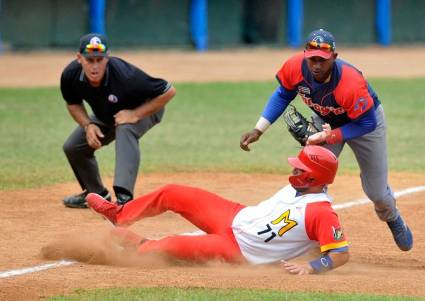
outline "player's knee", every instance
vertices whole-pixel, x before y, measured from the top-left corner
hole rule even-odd
[[[366,193],[369,199],[376,204],[377,203],[385,202],[389,197],[389,196],[386,192],[372,191],[373,192],[368,192]]]
[[[73,154],[76,153],[76,149],[74,145],[68,141],[66,141],[63,145],[62,147],[64,152],[68,157]]]
[[[173,199],[179,196],[180,195],[182,195],[182,185],[174,184],[168,184],[166,185],[161,187],[160,189],[160,193],[162,196],[163,197],[169,199]]]
[[[117,137],[121,135],[134,135],[134,125],[132,124],[121,124],[117,126],[115,130],[115,133]]]

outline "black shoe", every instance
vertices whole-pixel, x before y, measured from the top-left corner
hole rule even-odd
[[[81,193],[77,195],[69,196],[63,199],[63,202],[66,207],[73,208],[88,208],[86,199],[85,199],[88,193],[87,189]],[[105,194],[101,194],[102,197],[110,202],[111,200],[111,196],[110,194],[107,190]]]
[[[117,205],[123,205],[132,200],[132,196],[125,194],[120,193],[116,193],[116,199],[117,199],[116,201]]]

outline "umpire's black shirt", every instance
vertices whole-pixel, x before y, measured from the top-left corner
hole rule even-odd
[[[152,77],[133,65],[117,57],[109,57],[104,78],[100,87],[92,87],[89,83],[82,69],[82,67],[76,59],[68,65],[64,70],[61,76],[61,90],[64,100],[69,104],[81,104],[84,100],[89,104],[97,118],[108,124],[114,124],[114,115],[121,110],[126,109],[133,109],[150,100],[166,92],[171,86],[167,81]]]

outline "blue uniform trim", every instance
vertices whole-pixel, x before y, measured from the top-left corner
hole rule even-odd
[[[346,124],[340,128],[342,132],[343,140],[348,140],[356,138],[364,135],[371,132],[376,128],[377,124],[375,113],[375,109],[373,106],[369,111],[362,115],[361,117]]]
[[[271,96],[263,111],[262,116],[266,119],[271,123],[274,123],[285,110],[291,101],[295,98],[297,94],[297,90],[286,90],[283,86],[279,86]]]
[[[381,104],[379,100],[377,95],[369,83],[368,84],[368,91],[371,96],[372,97],[374,101],[374,105],[375,109]]]
[[[331,249],[327,252],[338,252],[336,253],[340,252],[344,252],[348,251],[349,247],[347,246],[338,248],[334,249]]]

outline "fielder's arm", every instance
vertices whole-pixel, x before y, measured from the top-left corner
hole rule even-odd
[[[274,92],[269,99],[260,118],[259,119],[254,129],[242,135],[240,139],[240,148],[245,151],[250,151],[249,144],[250,144],[259,140],[261,136],[267,129],[285,110],[288,105],[295,97],[297,93],[296,91],[292,91],[286,90],[283,86],[279,86]]]

